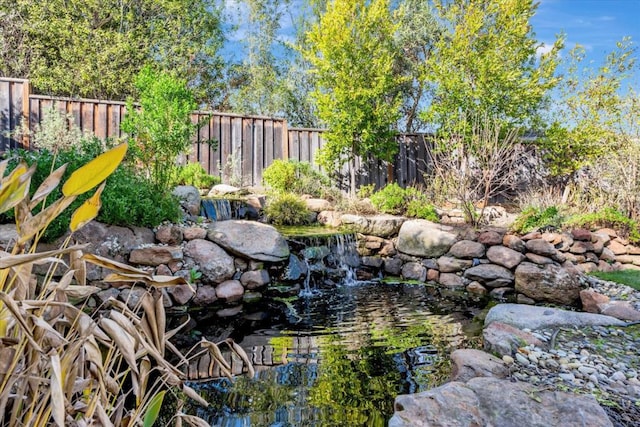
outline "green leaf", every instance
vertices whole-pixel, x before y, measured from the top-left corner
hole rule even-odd
[[[143,421],[143,427],[152,427],[157,419],[161,408],[166,391],[164,390],[154,396],[151,400],[147,408]]]

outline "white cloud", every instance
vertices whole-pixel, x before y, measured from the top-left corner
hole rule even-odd
[[[537,48],[536,53],[537,57],[539,57],[552,51],[553,47],[553,44],[543,43]]]

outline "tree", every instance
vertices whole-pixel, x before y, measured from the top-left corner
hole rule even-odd
[[[397,55],[393,38],[398,26],[391,19],[388,0],[336,0],[326,5],[326,10],[307,34],[307,43],[303,50],[303,55],[310,63],[316,86],[312,95],[317,103],[319,119],[330,129],[325,135],[326,145],[322,148],[318,160],[328,170],[336,170],[348,160],[352,160],[351,175],[351,191],[355,194],[355,169],[353,165],[355,157],[372,155],[384,160],[391,160],[397,149],[393,127],[399,115],[400,98],[397,90],[400,82],[393,70]]]
[[[623,92],[623,83],[631,74],[636,64],[635,51],[629,38],[625,38],[617,44],[617,48],[608,55],[604,63],[595,69],[589,66],[583,67],[585,52],[583,47],[577,46],[569,52],[570,61],[567,74],[560,84],[558,101],[550,111],[552,119],[545,137],[540,144],[544,151],[547,164],[553,176],[564,178],[565,182],[580,169],[585,166],[630,142],[630,134],[637,126],[637,119],[633,111],[634,98],[637,103],[637,96],[632,90],[625,96]]]
[[[537,55],[539,46],[528,22],[538,7],[530,0],[436,0],[436,6],[445,29],[435,44],[433,52],[426,60],[428,78],[435,85],[433,101],[423,113],[423,118],[437,127],[449,121],[459,122],[469,114],[485,114],[517,127],[531,127],[535,125],[538,113],[548,100],[549,91],[559,82],[554,75],[558,62],[558,53],[563,43],[563,38],[558,36],[550,52]],[[468,131],[469,123],[461,123]]]
[[[0,74],[15,77],[30,78],[36,90],[57,95],[78,96],[113,99],[122,99],[132,94],[135,77],[145,64],[151,64],[160,69],[170,70],[188,81],[196,90],[201,101],[217,95],[221,65],[217,52],[223,43],[220,25],[220,12],[215,2],[208,0],[191,1],[185,0],[117,0],[0,0]]]

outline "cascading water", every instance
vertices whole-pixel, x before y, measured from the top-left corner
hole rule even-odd
[[[228,199],[220,199],[206,198],[201,201],[201,216],[203,216],[214,221],[221,221],[228,220],[232,219],[232,213],[231,204]]]

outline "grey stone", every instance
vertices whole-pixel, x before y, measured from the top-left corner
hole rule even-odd
[[[512,269],[522,262],[525,258],[524,255],[516,250],[500,245],[495,245],[497,246],[492,246],[488,249],[486,254],[488,259],[493,263],[504,267],[510,269]],[[525,243],[520,240],[520,242]]]
[[[210,285],[202,285],[198,287],[198,288],[194,297],[193,296],[192,304],[202,307],[210,305],[214,303],[217,299],[216,291],[214,286]]]
[[[189,214],[194,215],[199,215],[200,209],[201,197],[199,191],[196,187],[190,186],[176,186],[173,191],[172,194],[178,198],[180,204]]]
[[[183,240],[183,232],[181,227],[173,224],[169,224],[165,225],[160,225],[157,229],[155,235],[156,239],[161,243],[169,245],[180,245]]]
[[[384,268],[385,272],[396,276],[401,274],[403,262],[400,258],[389,258],[384,260]]]
[[[510,355],[519,348],[529,345],[540,347],[544,344],[531,333],[525,332],[513,326],[498,321],[494,321],[484,328],[483,333],[483,341],[485,350],[502,355]]]
[[[483,351],[474,349],[458,349],[453,352],[450,357],[452,362],[452,366],[451,381],[457,381],[466,382],[475,377],[486,377],[505,378],[510,374],[503,361],[492,355]]]
[[[503,241],[502,243],[504,246],[519,252],[524,253],[526,250],[526,246],[524,241],[518,237],[514,235],[507,234],[503,237]]]
[[[517,268],[515,272],[515,289],[519,292],[537,301],[544,301],[568,305],[576,304],[579,299],[579,295],[581,286],[575,275],[560,266],[554,264],[550,264],[542,266],[527,262],[522,262]]]
[[[472,261],[468,260],[460,259],[448,256],[444,256],[437,259],[437,268],[440,272],[445,273],[454,273],[468,268],[472,266]]]
[[[449,252],[450,255],[456,258],[465,259],[482,258],[485,253],[485,246],[481,243],[469,240],[462,240],[453,244],[450,249]]]
[[[265,270],[256,270],[254,271],[248,271],[243,273],[240,278],[240,281],[244,287],[250,290],[254,290],[262,287],[270,283],[270,278],[269,273]]]
[[[207,238],[232,253],[253,260],[273,262],[284,261],[290,256],[289,248],[286,241],[280,233],[272,226],[253,221],[237,220],[229,220],[210,224]]]
[[[415,262],[407,262],[402,268],[401,274],[403,278],[410,280],[416,280],[424,282],[426,279],[427,270],[421,263]]]
[[[519,426],[536,427],[558,426],[569,427],[608,427],[613,425],[605,412],[592,395],[580,395],[566,392],[542,390],[535,385],[488,377],[478,377],[470,380],[466,383],[454,382],[420,393],[411,395],[401,395],[396,398],[394,406],[395,412],[388,425],[390,427],[417,427],[490,426],[513,427]]]
[[[244,293],[244,288],[241,283],[237,280],[227,280],[217,285],[215,288],[217,298],[227,300],[225,301],[230,302],[241,300]]]
[[[205,284],[219,283],[231,278],[235,272],[234,259],[224,251],[221,247],[210,241],[199,239],[195,239],[190,241],[185,245],[184,250],[185,255],[193,259],[194,263],[199,266],[202,273],[201,281]]]
[[[536,254],[548,257],[552,257],[556,255],[557,251],[555,247],[550,243],[540,238],[534,239],[526,241],[526,248],[527,250]]]
[[[542,265],[552,264],[555,262],[550,258],[533,253],[532,254],[531,252],[526,254],[526,259],[531,262],[535,264]]]
[[[14,244],[18,239],[18,234],[16,229],[16,225],[12,223],[6,224],[0,224],[0,246],[3,250],[8,252],[12,249]]]
[[[497,321],[503,323],[522,329],[526,328],[533,330],[562,326],[578,326],[576,327],[601,325],[604,326],[623,326],[625,322],[610,316],[572,311],[546,307],[517,304],[498,304],[490,309],[485,319],[485,326]]]
[[[140,306],[143,296],[148,292],[146,288],[140,287],[133,287],[131,288],[126,288],[121,290],[118,297],[121,301],[125,302],[132,311],[136,311]]]
[[[175,286],[171,286],[166,288],[167,292],[173,300],[177,305],[185,305],[191,300],[195,293],[195,287],[188,285],[177,285]]]
[[[439,275],[438,282],[442,285],[448,288],[464,288],[465,284],[463,278],[453,273],[440,273]]]
[[[483,264],[467,269],[464,274],[466,278],[477,281],[488,287],[494,288],[497,287],[502,287],[513,283],[514,277],[513,273],[505,267],[493,264]]]
[[[332,210],[332,205],[328,200],[317,198],[310,198],[304,200],[308,210],[315,212],[328,211]]]
[[[306,264],[300,261],[300,259],[295,254],[290,254],[289,258],[289,262],[287,266],[283,275],[282,279],[286,281],[297,281],[304,277],[308,274],[308,268]]]
[[[343,214],[340,219],[343,225],[348,227],[354,231],[367,235],[372,235],[380,237],[388,237],[397,234],[402,225],[406,220],[407,218],[390,215],[383,215],[365,216],[350,214]]]
[[[403,253],[416,256],[428,258],[438,257],[444,255],[456,241],[457,237],[452,227],[438,224],[425,220],[418,219],[407,221],[401,227],[398,235],[397,250]]]
[[[381,257],[377,256],[365,256],[361,258],[361,263],[363,266],[375,268],[381,268],[383,264],[383,261]]]

